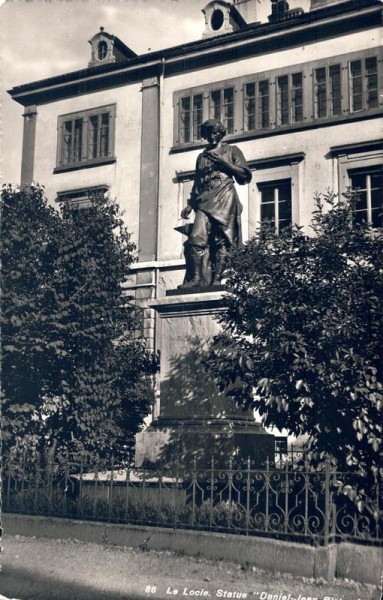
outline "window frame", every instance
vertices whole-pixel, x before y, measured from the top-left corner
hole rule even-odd
[[[359,188],[366,193],[366,208],[358,209],[355,206],[355,215],[358,213],[365,212],[367,218],[366,223],[373,229],[383,229],[383,219],[381,216],[382,225],[374,225],[373,220],[372,191],[373,190],[372,186],[371,177],[377,174],[383,176],[383,165],[377,165],[373,166],[369,166],[362,169],[348,169],[348,176],[350,181],[350,185],[352,185],[352,177],[361,175],[366,177],[366,188]],[[377,188],[383,190],[383,185],[382,188]],[[382,213],[383,211],[383,205],[382,207]],[[381,195],[382,199],[383,195]]]
[[[305,105],[303,87],[304,75],[302,70],[299,71],[291,72],[276,76],[275,80],[276,102],[276,127],[282,127],[302,123],[304,119],[304,109]],[[293,116],[297,106],[301,106],[301,119],[297,120]],[[301,105],[296,104],[294,91],[300,90],[301,96]],[[300,75],[301,79],[301,83],[300,87],[294,85],[294,76]],[[285,79],[287,84],[285,89],[282,93],[280,90],[280,80]],[[287,101],[287,106],[282,106],[282,97]],[[287,118],[286,122],[283,122],[282,115],[285,115]]]
[[[292,225],[293,221],[292,216],[293,194],[293,189],[292,191],[293,183],[291,177],[287,178],[271,179],[267,181],[257,182],[257,185],[259,193],[259,226],[261,229],[263,224],[262,217],[262,206],[267,204],[273,206],[274,212],[274,230],[278,236],[282,230],[281,226],[280,209],[281,202],[279,188],[284,185],[289,184],[289,188],[290,196],[289,200],[290,204],[290,222],[285,226],[287,227]],[[265,189],[273,189],[273,200],[271,201],[263,202],[262,194]]]
[[[220,90],[222,95],[227,88],[234,88],[234,132],[227,134],[228,139],[238,140],[275,134],[278,130],[285,131],[317,126],[318,123],[332,123],[342,122],[350,118],[359,119],[372,114],[379,114],[383,103],[379,95],[383,86],[383,75],[381,71],[383,56],[383,48],[379,46],[362,51],[357,51],[310,61],[306,63],[244,75],[239,77],[175,91],[173,95],[174,125],[173,151],[180,151],[203,146],[203,139],[192,139],[187,142],[182,142],[178,125],[179,121],[179,109],[181,98],[202,93],[202,122],[210,118],[209,99],[212,92]],[[356,113],[351,111],[348,75],[350,62],[361,59],[365,66],[367,59],[377,58],[377,74],[378,106],[374,108],[366,108]],[[315,71],[324,67],[326,74],[326,115],[317,117],[315,107]],[[289,116],[287,124],[278,123],[278,77],[288,76]],[[302,104],[301,112],[302,118],[299,122],[293,119],[293,77],[301,73],[302,81],[301,94]],[[260,84],[267,84],[268,112],[268,122],[261,122]],[[246,92],[247,86],[253,84],[255,93],[253,97],[255,111],[252,115],[255,127],[249,128],[249,114],[246,110],[250,104]],[[332,77],[337,77],[340,87],[339,94],[334,96],[335,83],[331,85]],[[339,66],[339,75],[330,72]]]
[[[373,141],[362,141],[358,143],[341,146],[332,147],[330,150],[336,167],[335,171],[338,176],[338,194],[346,193],[351,187],[351,182],[350,173],[362,172],[366,173],[372,171],[382,168],[383,160],[383,147],[380,139]]]
[[[56,195],[58,202],[64,202],[69,204],[72,209],[77,210],[92,207],[92,195],[96,194],[100,194],[105,195],[109,190],[109,186],[106,184],[102,184],[98,185],[90,186],[83,188],[79,188],[62,191],[58,191]]]
[[[241,89],[243,102],[241,118],[241,129],[243,132],[250,133],[256,131],[264,131],[270,129],[272,125],[271,112],[271,91],[270,80],[266,78],[253,79],[244,81]],[[247,97],[247,87],[254,84],[254,96],[252,97],[254,101],[254,110],[253,114],[254,122],[254,127],[249,127],[245,124],[249,116],[246,105]]]
[[[380,88],[379,81],[379,60],[378,56],[365,56],[348,61],[348,83],[349,105],[349,109],[352,114],[362,113],[371,110],[375,110],[379,108],[379,92]],[[377,81],[376,90],[376,106],[371,108],[368,105],[368,94],[369,90],[368,85],[368,73],[366,65],[367,61],[374,58],[376,59],[376,77]],[[359,62],[361,63],[361,90],[360,94],[361,96],[361,109],[354,109],[354,96],[352,82],[353,84],[352,71],[352,65]]]
[[[115,162],[115,132],[116,104],[111,104],[80,111],[64,114],[58,116],[57,133],[57,145],[56,166],[53,173],[101,165]],[[65,160],[64,153],[64,130],[65,124],[71,122],[75,124],[77,120],[81,122],[81,154],[77,160]],[[97,125],[97,147],[96,156],[90,156],[90,143],[91,119],[97,116],[101,126]],[[108,115],[107,144],[107,149],[104,155],[101,151],[101,137],[102,119],[103,115]]]
[[[300,225],[301,201],[303,195],[302,184],[305,153],[301,152],[299,153],[271,157],[267,159],[248,160],[248,166],[252,169],[253,173],[252,181],[249,185],[248,224],[248,238],[259,232],[261,221],[261,195],[260,188],[264,187],[267,183],[279,184],[283,181],[289,180],[291,183],[291,222]]]

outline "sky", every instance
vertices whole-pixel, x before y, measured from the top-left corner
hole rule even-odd
[[[204,17],[201,11],[208,4],[208,0],[0,0],[0,152],[0,182],[18,184],[20,178],[23,119],[23,107],[11,99],[7,91],[15,86],[85,68],[90,58],[90,46],[87,41],[103,26],[108,33],[115,35],[134,51],[139,54],[201,39],[204,28]],[[264,22],[271,11],[271,0],[257,0],[259,9],[258,19]],[[301,7],[306,11],[309,7],[309,0],[289,0],[290,8]]]

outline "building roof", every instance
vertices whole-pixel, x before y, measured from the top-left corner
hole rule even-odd
[[[121,85],[155,75],[166,66],[166,75],[170,75],[227,61],[228,62],[254,55],[278,51],[291,46],[305,44],[321,39],[332,38],[353,31],[367,29],[380,24],[383,7],[380,0],[348,0],[350,1],[298,15],[287,21],[260,24],[254,23],[237,32],[199,40],[130,58],[122,61],[84,69],[13,87],[9,92],[13,99],[25,106],[49,102],[55,99],[69,97]]]

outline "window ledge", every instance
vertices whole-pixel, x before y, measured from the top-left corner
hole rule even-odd
[[[253,159],[247,160],[247,164],[250,169],[260,170],[258,169],[290,165],[301,162],[305,159],[305,152],[297,152],[297,153],[273,156],[260,159]],[[189,170],[187,171],[176,171],[176,176],[172,179],[173,183],[187,180],[194,179],[195,175],[195,170]]]
[[[254,130],[246,132],[240,132],[232,134],[227,134],[224,139],[227,143],[239,142],[253,139],[257,139],[266,137],[286,134],[303,130],[332,126],[344,123],[375,118],[381,114],[381,109],[374,109],[373,111],[365,112],[350,113],[335,117],[324,117],[320,119],[306,120],[303,122],[282,126],[276,126],[261,130]],[[170,154],[172,154],[204,148],[207,144],[198,139],[197,141],[183,144],[175,145],[170,149]]]
[[[89,160],[73,164],[68,164],[64,165],[56,166],[53,171],[54,174],[59,173],[95,167],[111,164],[116,162],[116,157],[104,157],[106,158],[101,158]]]

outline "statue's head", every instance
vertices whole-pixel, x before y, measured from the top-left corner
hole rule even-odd
[[[212,133],[219,134],[221,139],[226,135],[226,131],[225,126],[218,120],[213,118],[205,121],[201,126],[201,135],[204,139],[208,140]]]

